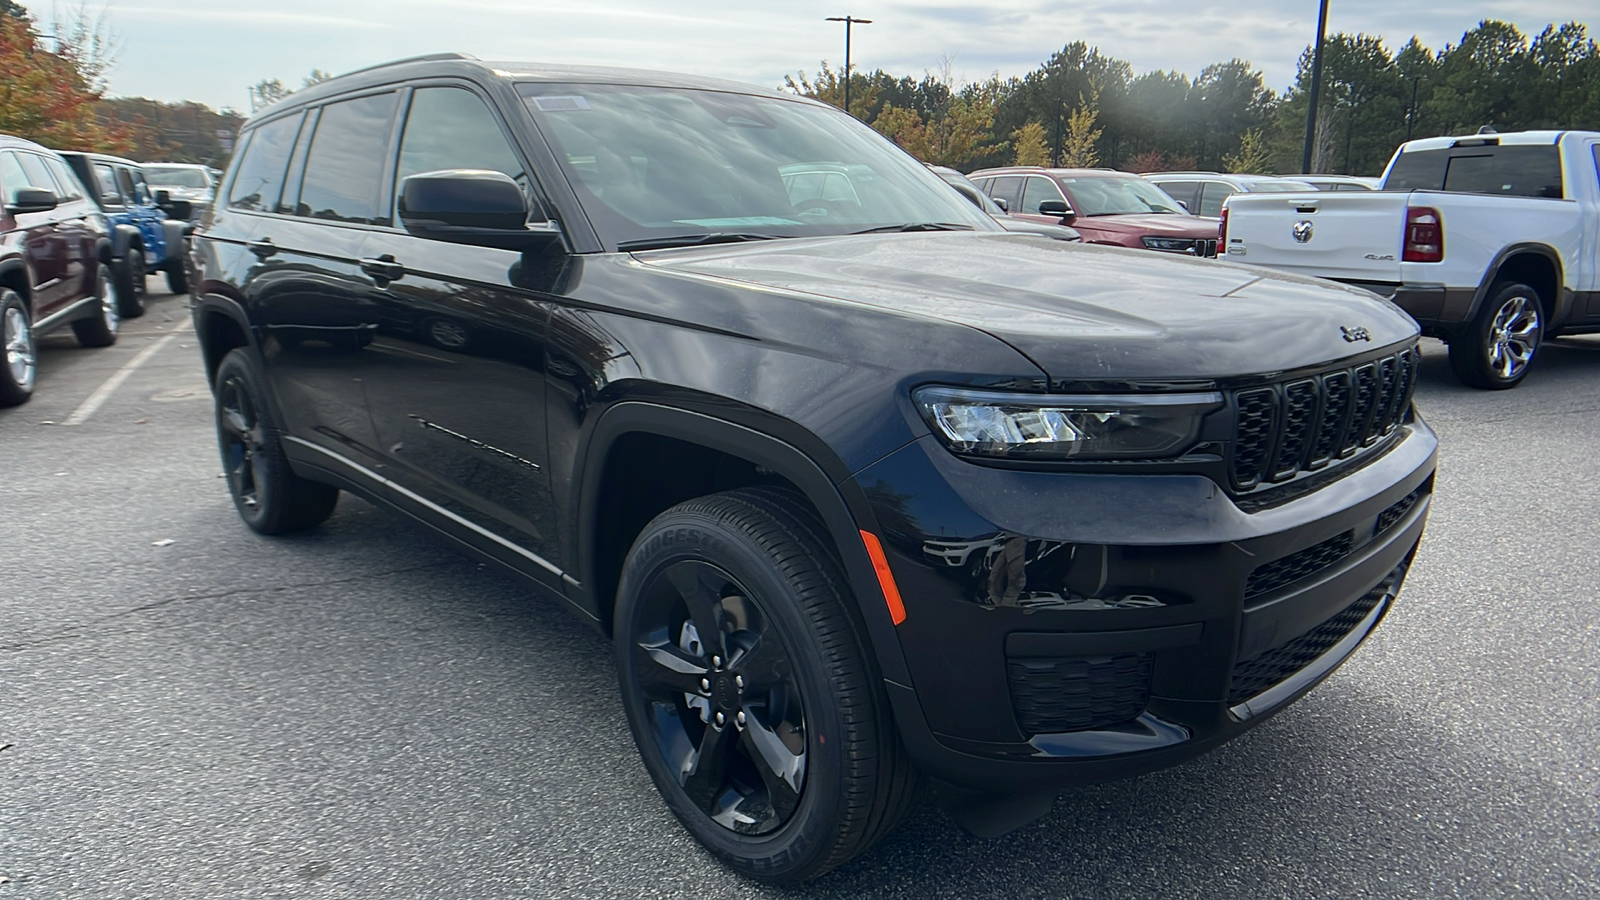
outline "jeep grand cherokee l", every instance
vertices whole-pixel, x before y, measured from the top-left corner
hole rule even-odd
[[[915,160],[843,112],[800,97],[689,76],[437,56],[384,65],[308,87],[250,122],[198,240],[194,309],[230,493],[246,524],[265,534],[305,529],[326,519],[344,489],[402,512],[553,593],[613,639],[627,719],[647,771],[686,830],[735,870],[776,882],[812,877],[863,851],[895,825],[923,777],[944,785],[957,820],[977,833],[1000,833],[1043,813],[1061,787],[1173,765],[1240,733],[1304,693],[1346,659],[1395,601],[1429,510],[1436,439],[1412,411],[1418,329],[1398,310],[1359,290],[1173,255],[1134,258],[1119,250],[1008,234]],[[853,192],[791,194],[795,172],[847,169]]]

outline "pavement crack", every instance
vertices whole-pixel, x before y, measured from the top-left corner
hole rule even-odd
[[[327,587],[401,575],[461,564],[454,560],[442,560],[438,562],[341,578],[252,588],[241,588],[202,594],[189,594],[171,597],[134,607],[79,625],[68,626],[52,634],[26,641],[0,646],[0,652],[20,652],[81,637],[86,632],[140,614],[161,609],[181,602],[207,600],[254,594],[267,594],[299,589]]]

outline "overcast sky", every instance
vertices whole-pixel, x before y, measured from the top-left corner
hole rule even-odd
[[[337,73],[404,56],[450,50],[496,59],[630,66],[696,73],[777,88],[786,73],[816,71],[820,59],[841,66],[845,27],[822,19],[846,14],[874,20],[852,31],[853,65],[919,77],[948,57],[957,81],[1024,74],[1068,42],[1082,40],[1132,64],[1136,72],[1172,68],[1192,76],[1207,64],[1240,56],[1264,72],[1268,86],[1280,91],[1292,81],[1297,54],[1314,38],[1317,0],[1239,2],[1151,0],[923,0],[827,0],[834,3],[606,0],[102,0],[107,23],[121,46],[110,79],[110,94],[201,102],[248,112],[247,86],[271,77],[295,88],[313,67]],[[1452,43],[1484,17],[1509,20],[1531,36],[1553,21],[1600,24],[1600,0],[1332,0],[1328,30],[1382,35],[1395,50],[1414,34],[1433,49]],[[22,0],[40,19],[50,18],[51,6],[41,0]]]

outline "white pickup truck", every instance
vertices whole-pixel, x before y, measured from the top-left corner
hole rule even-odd
[[[1432,138],[1404,143],[1389,163],[1380,192],[1236,195],[1224,211],[1222,241],[1228,260],[1332,279],[1366,288],[1387,297],[1414,317],[1425,333],[1446,340],[1454,373],[1466,384],[1487,389],[1513,388],[1527,373],[1543,339],[1600,329],[1600,132],[1546,131]]]

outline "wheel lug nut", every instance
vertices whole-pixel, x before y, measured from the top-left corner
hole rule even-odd
[[[742,690],[745,686],[745,681],[741,675],[736,675],[735,680],[736,687]]]
[[[726,719],[725,714],[719,711],[715,714],[714,719],[716,725],[720,727],[725,725]]]
[[[711,686],[709,678],[702,678],[700,682],[700,687],[702,692],[709,693]]]
[[[722,664],[722,658],[719,656],[713,656],[712,663],[715,668],[721,668]]]
[[[738,728],[743,729],[747,723],[746,715],[743,711],[739,711],[736,715],[735,721]]]

